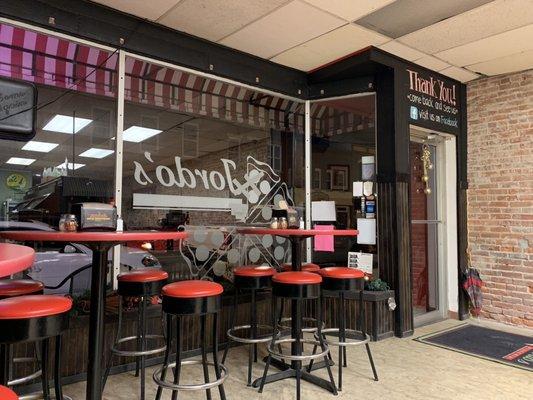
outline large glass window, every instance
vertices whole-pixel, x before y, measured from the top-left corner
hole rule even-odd
[[[126,58],[123,178],[122,215],[127,229],[176,229],[183,224],[192,234],[182,251],[183,258],[175,256],[180,250],[171,243],[155,243],[155,254],[175,279],[193,276],[221,277],[230,272],[232,266],[246,262],[279,265],[290,257],[287,243],[274,237],[242,237],[236,233],[235,227],[244,224],[267,225],[276,213],[282,199],[297,208],[302,216],[305,202],[304,185],[304,127],[303,104],[257,91],[133,58]]]
[[[379,215],[379,210],[375,210],[376,192],[375,182],[376,168],[375,158],[376,152],[375,123],[375,95],[359,95],[314,102],[311,106],[312,158],[311,170],[312,188],[313,225],[331,225],[338,229],[357,229],[361,232],[357,238],[349,237],[336,237],[331,245],[313,243],[313,261],[325,265],[347,265],[349,252],[372,254],[373,267],[366,271],[377,274],[376,219]],[[374,211],[370,208],[373,203]]]
[[[0,202],[1,206],[0,229],[33,229],[44,230],[57,229],[60,215],[71,212],[74,204],[87,201],[114,202],[115,145],[113,139],[116,127],[117,83],[117,67],[118,57],[116,52],[92,47],[6,24],[0,24],[0,77],[34,83],[38,91],[36,136],[28,143],[2,140],[0,148]],[[82,269],[91,261],[90,250],[84,247],[55,246],[38,247],[37,260],[30,274],[33,278],[41,280],[49,287],[56,286],[71,273],[80,272],[72,286],[79,293],[89,288],[89,280],[86,275],[91,272]],[[69,291],[70,282],[66,282],[58,291]]]

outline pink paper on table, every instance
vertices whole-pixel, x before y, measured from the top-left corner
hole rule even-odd
[[[330,252],[334,252],[334,239],[333,235],[316,235],[314,238],[314,250],[317,251]],[[320,230],[334,230],[334,225],[315,225],[313,229]]]

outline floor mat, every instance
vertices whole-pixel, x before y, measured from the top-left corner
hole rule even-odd
[[[451,329],[422,336],[415,339],[420,342],[494,361],[516,367],[528,370],[533,371],[533,336],[520,335],[497,330],[470,324],[465,324]]]

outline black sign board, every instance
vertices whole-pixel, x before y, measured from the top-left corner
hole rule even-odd
[[[460,130],[460,113],[459,84],[454,81],[446,79],[440,76],[424,70],[418,70],[414,68],[407,67],[404,74],[403,81],[406,92],[405,94],[408,107],[409,123],[434,130],[458,134]]]
[[[0,78],[0,139],[4,139],[22,141],[27,141],[33,138],[36,132],[35,130],[37,95],[37,89],[33,84],[21,82]]]

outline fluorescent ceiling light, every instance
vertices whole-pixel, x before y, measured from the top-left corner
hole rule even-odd
[[[68,134],[77,133],[93,121],[90,119],[81,118],[75,117],[73,123],[73,117],[64,115],[56,114],[43,128],[43,130],[64,133]]]
[[[28,141],[22,148],[22,150],[30,151],[47,153],[55,148],[60,144],[47,142],[33,141]]]
[[[76,170],[85,166],[86,164],[73,163],[69,162],[68,164],[68,168],[66,169],[72,170]],[[66,165],[64,161],[63,163],[57,166],[57,168],[64,169]]]
[[[20,165],[24,165],[26,166],[31,164],[36,161],[36,159],[22,158],[16,157],[12,157],[5,163],[10,164]]]
[[[136,126],[132,126],[124,131],[123,132],[123,141],[133,142],[137,143],[141,142],[162,132],[161,130],[154,129]]]
[[[101,159],[115,152],[112,150],[95,148],[91,148],[78,155],[84,157]]]

